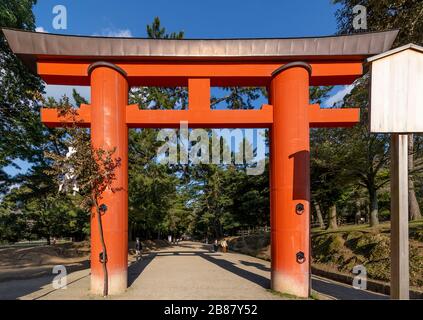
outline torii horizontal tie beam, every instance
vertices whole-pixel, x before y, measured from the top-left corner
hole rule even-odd
[[[189,78],[209,78],[211,86],[268,86],[271,80],[273,72],[284,64],[280,62],[276,63],[252,63],[244,62],[240,63],[196,62],[181,62],[177,63],[165,62],[157,62],[127,63],[116,63],[115,65],[125,71],[130,86],[187,86]],[[71,61],[67,60],[61,61],[52,61],[47,60],[37,62],[38,73],[47,84],[90,85],[89,75],[87,71],[92,62]],[[325,85],[335,85],[350,84],[363,74],[362,62],[352,62],[338,61],[336,62],[310,62],[312,69],[310,84],[314,86]]]
[[[139,109],[138,105],[128,105],[126,111],[126,122],[129,127],[160,128],[175,128],[179,127],[181,122],[187,121],[190,128],[270,128],[273,122],[273,106],[264,104],[260,110],[154,110],[143,110]],[[309,116],[310,127],[318,128],[323,127],[350,127],[359,122],[360,112],[359,108],[331,109],[322,109],[317,105],[310,105],[308,110]],[[57,109],[42,108],[41,113],[41,118],[43,123],[49,127],[61,127],[71,123],[72,119],[60,116]],[[89,105],[81,105],[78,111],[77,121],[79,126],[84,127],[90,127],[91,119],[91,111]]]

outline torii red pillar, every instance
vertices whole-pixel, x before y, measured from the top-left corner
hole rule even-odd
[[[270,172],[271,198],[271,249],[272,260],[271,288],[276,291],[292,294],[302,297],[308,297],[310,289],[309,209],[310,195],[309,114],[309,78],[311,71],[310,65],[302,62],[294,62],[283,66],[274,72],[271,87],[270,97],[274,110],[274,116],[271,128],[271,168]]]
[[[128,102],[128,85],[125,71],[112,64],[104,62],[91,64],[88,70],[91,78],[91,137],[93,147],[105,150],[114,150],[113,158],[120,159],[120,165],[116,172],[116,177],[112,186],[117,191],[107,190],[103,193],[100,204],[105,204],[107,208],[106,212],[102,215],[102,223],[107,255],[108,289],[109,294],[121,294],[127,289],[128,241],[128,174],[128,128],[126,122],[126,109]],[[96,294],[103,294],[103,270],[99,255],[102,251],[96,209],[92,209],[91,219],[91,293]]]

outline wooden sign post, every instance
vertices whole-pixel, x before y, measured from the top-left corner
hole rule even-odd
[[[390,293],[392,299],[409,299],[409,256],[408,215],[408,133],[423,132],[423,48],[415,45],[410,44],[405,46],[392,50],[370,58],[366,61],[371,62],[371,95],[370,118],[370,131],[376,133],[391,133],[392,137],[391,142],[391,288]]]
[[[408,227],[408,135],[393,133],[391,139],[391,289],[390,295],[392,299],[409,299],[409,250]]]

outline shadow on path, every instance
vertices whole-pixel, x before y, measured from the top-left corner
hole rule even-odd
[[[220,259],[212,258],[214,257],[208,254],[200,253],[199,252],[199,256],[212,263],[222,268],[239,276],[260,286],[266,289],[270,289],[270,280],[263,276],[256,274],[252,272],[238,267],[233,263],[229,261]]]
[[[183,256],[189,256],[198,255],[204,253],[203,251],[183,251],[179,250],[177,251],[173,251],[153,252],[143,255],[143,259],[139,261],[135,261],[131,263],[128,267],[128,287],[130,287],[152,261],[154,258],[159,257]]]
[[[214,252],[213,248],[213,244],[198,243],[197,245],[198,249],[203,250],[210,252]],[[179,243],[178,245],[172,245],[172,247],[179,247],[192,249],[193,247],[192,245],[188,244],[183,244]]]
[[[267,267],[263,264],[251,262],[245,261],[240,261],[240,263],[246,266],[256,267],[258,269],[268,272],[269,272],[272,270],[268,267]]]
[[[128,289],[140,275],[143,271],[151,262],[157,255],[157,253],[150,253],[147,255],[143,255],[143,256],[142,260],[132,262],[128,267]]]
[[[212,253],[201,251],[192,251],[174,250],[176,251],[155,252],[150,254],[142,260],[131,264],[128,269],[128,286],[131,286],[134,282],[151,262],[155,257],[187,257],[198,256],[220,267],[260,286],[266,289],[270,288],[270,280],[267,278],[250,271],[237,267],[234,263],[223,259],[215,258],[216,257],[223,257],[223,255],[219,253]],[[241,261],[241,263],[247,266],[252,266],[265,271],[271,270],[260,264]]]
[[[41,290],[47,286],[52,284],[53,280],[57,275],[52,273],[53,268],[50,266],[46,266],[39,272],[31,276],[24,277],[12,277],[6,281],[0,282],[0,300],[15,300]],[[90,267],[90,260],[83,260],[85,261],[70,265],[65,265],[68,276],[69,275],[74,272],[87,269]],[[60,290],[61,289],[53,289],[33,299],[36,299],[45,296],[56,290]],[[78,280],[67,283],[69,285],[77,281]]]

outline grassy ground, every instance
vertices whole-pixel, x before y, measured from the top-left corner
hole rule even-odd
[[[352,232],[356,231],[363,232],[374,233],[378,231],[383,233],[384,232],[390,233],[390,222],[384,222],[375,227],[371,227],[367,224],[363,225],[349,225],[341,226],[335,230],[323,230],[319,228],[313,228],[311,231],[313,235],[318,235],[338,233]],[[423,242],[423,219],[418,221],[410,221],[409,226],[410,238],[420,237],[419,241]]]
[[[312,264],[329,271],[351,274],[353,267],[359,265],[363,265],[366,267],[368,278],[385,282],[390,282],[390,222],[380,224],[377,228],[371,228],[366,225],[354,225],[342,226],[335,230],[329,230],[313,229],[311,238],[312,248]],[[418,289],[423,289],[423,220],[410,223],[410,285]],[[270,234],[260,234],[243,237],[233,237],[229,239],[229,243],[230,249],[265,259],[270,260]]]

